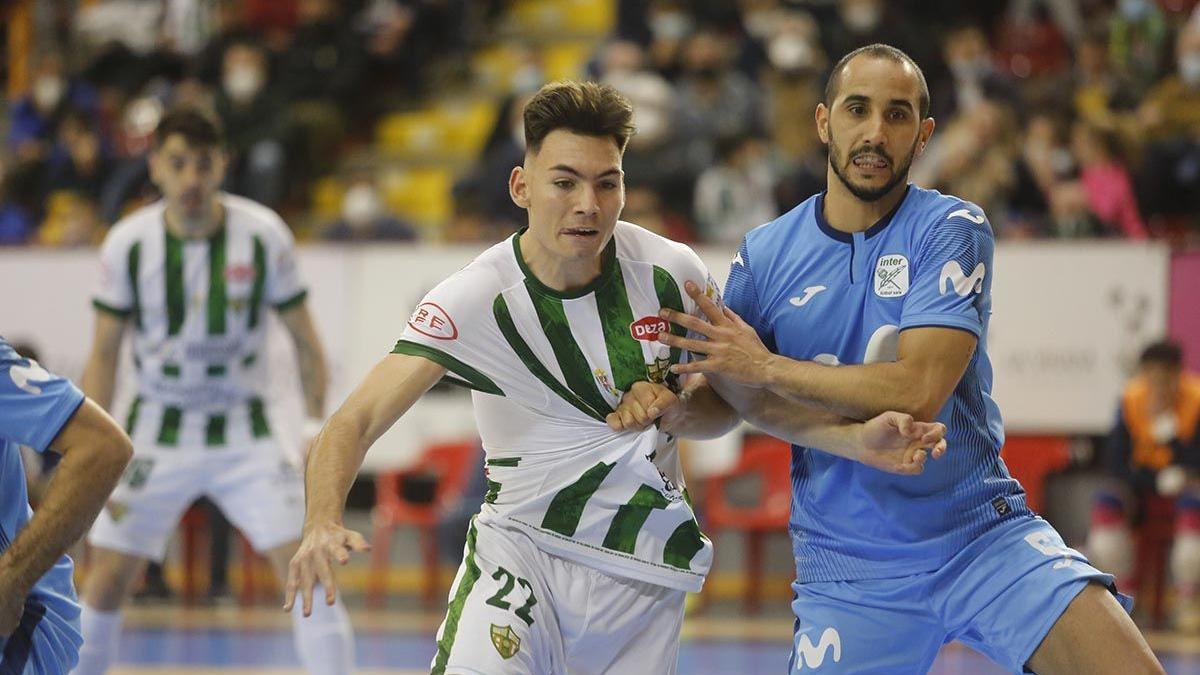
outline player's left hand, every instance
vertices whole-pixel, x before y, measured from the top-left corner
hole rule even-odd
[[[634,383],[624,395],[616,410],[605,417],[607,424],[615,431],[643,431],[679,402],[678,396],[665,385],[647,381],[640,381]]]
[[[909,414],[889,411],[881,414],[863,423],[860,440],[862,452],[856,459],[864,464],[889,473],[904,475],[917,475],[923,472],[927,458],[938,459],[944,455],[947,445],[945,438],[946,428],[944,424],[933,422],[918,422]]]
[[[730,309],[719,307],[693,281],[687,281],[684,289],[697,304],[707,320],[665,308],[660,312],[660,316],[670,322],[706,337],[706,340],[676,336],[668,332],[660,332],[657,340],[668,345],[685,349],[695,354],[703,354],[705,358],[671,366],[671,371],[678,374],[697,373],[717,373],[744,385],[760,387],[765,385],[773,354],[765,347],[755,330]]]

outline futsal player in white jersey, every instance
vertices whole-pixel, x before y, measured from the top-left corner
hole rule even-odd
[[[617,219],[625,201],[621,157],[632,131],[630,103],[609,86],[561,81],[542,88],[524,110],[527,155],[508,180],[513,201],[528,211],[528,226],[492,248],[432,290],[413,313],[393,353],[384,357],[326,424],[314,444],[306,476],[308,507],[302,544],[289,569],[284,608],[302,607],[305,614],[336,602],[334,567],[368,546],[362,535],[342,527],[344,500],[367,448],[443,375],[472,388],[477,423],[486,453],[488,496],[469,529],[464,560],[450,592],[450,606],[439,634],[431,672],[481,675],[591,673],[674,674],[685,592],[699,590],[711,560],[711,544],[699,531],[687,497],[672,436],[647,423],[655,405],[673,404],[677,394],[667,388],[621,418],[613,412],[626,394],[655,382],[678,387],[667,370],[681,355],[654,340],[668,326],[657,317],[663,306],[693,312],[695,303],[680,290],[687,280],[717,292],[699,258],[689,248]],[[918,471],[925,459],[924,445],[939,445],[942,428],[888,413],[864,424],[844,422],[813,424],[799,415],[781,423],[789,434],[851,453],[870,447],[901,471]],[[684,422],[696,436],[721,434],[737,421],[730,408],[712,394],[689,398],[662,427]]]
[[[120,630],[120,608],[148,559],[160,559],[182,512],[200,496],[211,498],[282,576],[298,542],[304,509],[302,479],[278,441],[264,403],[267,317],[274,310],[294,340],[310,429],[320,428],[327,376],[324,356],[305,301],[305,288],[297,271],[292,235],[279,216],[265,206],[219,191],[227,164],[219,126],[199,111],[182,109],[167,113],[159,124],[150,158],[151,177],[164,197],[115,223],[101,248],[102,280],[93,302],[97,310],[92,350],[81,382],[85,393],[107,408],[112,400],[120,344],[125,333],[131,332],[137,389],[125,423],[135,446],[135,457],[88,538],[93,548],[89,574],[84,584],[82,626],[85,641],[76,674],[102,674],[115,659]],[[343,675],[353,669],[353,638],[349,620],[343,608],[323,607],[308,618],[295,614],[293,625],[300,661],[311,674]]]

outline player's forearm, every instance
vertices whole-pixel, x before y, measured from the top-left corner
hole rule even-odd
[[[315,440],[307,461],[305,476],[306,496],[306,510],[305,527],[318,523],[332,523],[341,524],[347,496],[359,469],[369,444],[364,442],[365,429],[352,417],[339,412],[331,416]]]
[[[701,439],[715,438],[726,434],[740,423],[741,418],[737,411],[716,393],[703,376],[696,376],[686,386],[680,397],[682,402],[664,414],[661,430],[684,438]]]
[[[119,434],[98,435],[90,439],[88,447],[67,449],[34,516],[0,559],[0,577],[6,580],[8,588],[28,590],[90,527],[115,486],[132,454],[128,439]]]
[[[860,439],[862,424],[832,412],[791,401],[765,389],[754,389],[738,385],[722,378],[710,378],[718,393],[727,401],[750,423],[761,430],[788,442],[825,451],[845,458],[858,460],[862,446]]]
[[[303,343],[297,342],[297,346],[300,377],[304,396],[306,414],[311,418],[323,419],[325,414],[325,395],[327,390],[328,372],[324,355],[319,342]]]
[[[80,383],[80,388],[86,396],[94,401],[102,408],[110,411],[116,379],[116,367],[119,354],[115,349],[110,352],[99,350],[93,350],[86,363]]]
[[[942,403],[933,399],[918,374],[911,372],[901,361],[861,365],[826,366],[810,361],[797,361],[776,355],[767,370],[766,389],[788,400],[856,420],[866,420],[890,410],[907,413],[922,421],[931,421]]]

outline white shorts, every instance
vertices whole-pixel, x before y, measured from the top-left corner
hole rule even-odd
[[[208,496],[260,553],[300,538],[304,514],[303,479],[274,438],[266,437],[245,445],[221,448],[176,446],[171,448],[145,443],[136,451],[119,484],[95,522],[87,540],[91,545],[156,560],[163,558],[170,537],[186,508],[200,497]]]
[[[675,675],[686,592],[616,577],[542,551],[522,532],[472,521],[464,558],[451,590],[448,613],[437,635],[437,651],[432,664],[432,675]]]

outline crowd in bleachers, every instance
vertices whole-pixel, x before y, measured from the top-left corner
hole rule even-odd
[[[0,159],[0,244],[93,245],[122,213],[154,197],[144,161],[154,126],[165,109],[184,103],[209,108],[225,126],[231,158],[227,189],[277,208],[304,239],[469,241],[498,239],[524,218],[508,198],[506,178],[524,152],[519,113],[526,98],[547,79],[584,76],[611,83],[634,101],[638,130],[626,153],[626,218],[682,240],[728,244],[825,186],[825,152],[811,122],[829,67],[843,54],[866,43],[887,42],[908,51],[922,66],[930,84],[937,132],[912,171],[915,182],[973,200],[987,210],[999,238],[1111,237],[1192,242],[1200,232],[1200,13],[1194,0],[1014,0],[980,3],[942,0],[221,0],[28,0],[8,4],[5,41],[17,40],[19,18],[34,36],[21,58],[8,58],[7,138]]]

